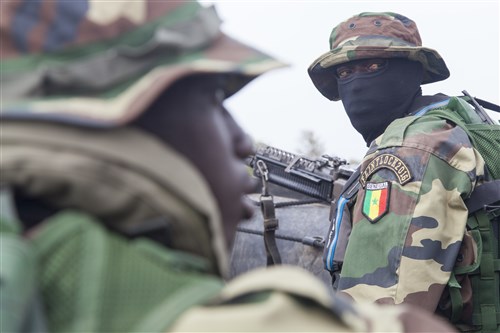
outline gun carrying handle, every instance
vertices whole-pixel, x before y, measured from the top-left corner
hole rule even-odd
[[[293,159],[288,165],[285,169],[285,172],[290,173],[293,167],[301,158],[300,156],[296,155]]]

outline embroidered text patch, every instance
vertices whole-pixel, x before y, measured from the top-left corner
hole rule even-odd
[[[397,181],[402,185],[406,184],[410,180],[412,176],[410,171],[406,164],[402,160],[396,156],[391,154],[382,154],[373,159],[366,167],[361,174],[360,181],[361,184],[365,189],[366,183],[370,176],[378,170],[384,168],[390,169],[396,176]]]

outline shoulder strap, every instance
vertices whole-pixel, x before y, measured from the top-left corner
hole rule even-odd
[[[496,112],[500,112],[500,106],[497,105],[471,96],[466,90],[463,90],[462,92],[466,98],[467,102],[469,102],[474,108],[477,114],[481,119],[483,123],[494,124],[496,123],[489,117],[489,115],[484,111],[483,106],[491,110]]]
[[[357,193],[357,191],[359,188],[360,167],[359,165],[351,176],[347,181],[343,188],[341,195],[342,196],[346,198],[350,198]]]
[[[263,238],[267,257],[267,267],[276,264],[281,264],[281,258],[276,242],[275,232],[278,228],[279,224],[278,220],[275,214],[275,206],[274,201],[272,195],[261,195],[260,199],[261,211],[263,216],[264,232]]]
[[[484,100],[474,97],[474,98],[481,106],[485,108],[496,112],[500,112],[500,106],[498,105]]]
[[[262,192],[260,198],[260,206],[263,217],[263,224],[264,228],[263,235],[264,242],[267,259],[267,266],[271,266],[275,264],[281,264],[281,257],[276,243],[275,232],[279,226],[279,222],[275,215],[275,206],[273,197],[269,192],[268,183],[269,177],[269,173],[267,165],[263,160],[259,160],[256,164],[257,167],[261,176],[262,184]]]
[[[469,214],[473,213],[485,207],[493,204],[496,202],[500,201],[500,179],[487,182],[475,188],[470,197],[465,202],[469,212]]]
[[[337,272],[341,269],[340,264],[334,260],[338,241],[342,224],[344,210],[345,206],[349,207],[351,200],[356,194],[358,192],[360,184],[359,180],[360,176],[360,168],[359,166],[347,181],[343,188],[339,198],[333,201],[330,212],[330,224],[326,243],[323,254],[323,260],[325,269],[331,272]]]
[[[481,253],[478,253],[480,263],[479,269],[472,273],[471,276],[473,290],[474,304],[472,319],[473,325],[480,326],[484,332],[497,331],[500,326],[500,264],[498,244],[498,235],[494,235],[494,229],[491,221],[485,210],[477,212],[469,217],[468,226],[475,226],[479,232],[481,237],[482,249]]]

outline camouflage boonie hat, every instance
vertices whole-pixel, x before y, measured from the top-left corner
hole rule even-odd
[[[237,91],[252,79],[270,69],[284,66],[280,62],[252,48],[235,41],[220,31],[220,20],[213,7],[204,7],[194,1],[99,1],[85,0],[63,1],[1,1],[2,20],[0,26],[2,45],[0,52],[1,62],[1,117],[49,120],[85,126],[102,127],[123,125],[136,118],[163,92],[179,78],[198,73],[224,73],[233,74],[225,87],[228,96]]]
[[[310,65],[308,72],[316,88],[328,99],[336,101],[340,100],[334,66],[354,60],[374,58],[406,58],[410,60],[419,62],[423,65],[424,75],[423,84],[444,80],[449,77],[449,72],[443,59],[435,50],[423,47],[417,27],[414,21],[397,13],[386,12],[382,13],[364,12],[341,23],[333,29],[329,39],[330,51],[322,55]]]

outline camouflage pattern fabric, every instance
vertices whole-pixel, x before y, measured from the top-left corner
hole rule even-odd
[[[217,297],[207,304],[194,307],[184,313],[169,330],[174,332],[343,332],[449,332],[454,330],[445,323],[435,318],[429,318],[427,312],[411,307],[376,306],[372,304],[355,304],[338,296],[333,298],[319,281],[303,270],[293,266],[280,265],[265,269],[261,268],[240,276],[228,284]]]
[[[228,97],[255,77],[271,69],[284,66],[280,62],[223,34],[220,30],[220,20],[213,7],[203,7],[195,1],[91,1],[84,0],[66,1],[18,1],[1,1],[2,19],[0,29],[2,39],[1,56],[2,116],[13,118],[42,119],[96,127],[114,126],[126,124],[138,116],[165,90],[179,78],[197,73],[230,74],[232,78],[224,88]]]
[[[464,200],[483,179],[485,168],[483,159],[473,147],[467,135],[460,127],[456,127],[437,117],[424,115],[396,119],[371,146],[361,165],[360,188],[352,212],[352,228],[346,250],[338,289],[358,301],[371,301],[394,304],[405,303],[416,304],[430,311],[435,311],[455,265],[468,264],[459,261],[466,257],[469,265],[477,260],[474,241],[466,233],[466,224],[468,213]],[[452,97],[449,102],[441,102],[441,108],[460,108],[464,111],[474,114],[468,103]]]
[[[352,17],[336,26],[331,33],[329,41],[330,51],[317,58],[309,67],[308,72],[316,88],[327,98],[335,101],[340,100],[336,78],[334,74],[334,67],[347,62],[360,59],[383,58],[404,58],[422,63],[424,70],[423,84],[443,80],[449,77],[449,72],[444,61],[436,51],[422,46],[422,42],[415,22],[405,16],[391,12],[379,13],[366,12]]]
[[[210,271],[224,277],[228,276],[228,253],[219,211],[212,193],[198,169],[172,148],[146,132],[130,127],[117,128],[101,131],[88,128],[77,128],[60,124],[11,120],[2,120],[0,127],[2,157],[0,163],[3,184],[22,189],[25,193],[42,197],[48,202],[62,210],[70,208],[85,212],[99,219],[102,223],[126,234],[128,230],[136,230],[145,221],[163,221],[170,226],[173,234],[171,248],[206,258],[210,264]]]

